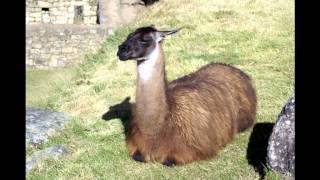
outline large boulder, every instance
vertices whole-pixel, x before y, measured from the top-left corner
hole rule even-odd
[[[267,161],[270,168],[274,170],[282,173],[290,177],[294,177],[295,173],[295,99],[294,94],[288,101],[286,105],[283,108],[273,128],[273,130],[269,139],[268,145],[267,156]]]
[[[70,117],[65,113],[61,112],[57,112],[45,109],[35,108],[28,107],[27,109],[26,107],[26,142],[30,143],[34,145],[37,145],[47,141],[49,135],[53,133],[55,130],[63,128],[66,122],[70,121]]]

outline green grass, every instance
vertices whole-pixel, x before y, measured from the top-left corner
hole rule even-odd
[[[130,159],[124,141],[123,127],[119,119],[105,121],[101,119],[102,114],[108,111],[109,106],[119,103],[130,95],[133,100],[135,96],[136,66],[133,61],[123,62],[119,61],[116,56],[117,46],[125,39],[128,34],[138,27],[153,24],[162,29],[172,29],[178,27],[184,27],[176,37],[167,39],[163,45],[166,56],[168,80],[172,80],[193,71],[210,62],[222,62],[231,64],[241,69],[251,76],[255,84],[258,97],[258,105],[257,118],[258,123],[265,122],[274,122],[281,109],[293,92],[294,84],[294,1],[290,0],[271,1],[265,0],[223,1],[199,0],[201,1],[181,0],[172,1],[166,0],[161,0],[138,17],[137,21],[127,26],[116,29],[113,35],[106,38],[98,53],[88,55],[84,64],[75,67],[58,70],[27,70],[27,97],[26,101],[27,105],[47,108],[67,112],[74,118],[64,129],[51,136],[48,142],[37,148],[27,146],[26,153],[27,157],[37,150],[56,144],[67,144],[71,151],[70,155],[59,160],[51,159],[44,160],[38,167],[27,174],[27,179],[247,179],[259,179],[259,175],[247,161],[246,154],[251,130],[236,136],[235,140],[219,153],[217,158],[207,161],[196,162],[182,167],[166,168],[159,164],[146,164],[138,163]],[[266,169],[266,179],[280,179],[280,175]]]

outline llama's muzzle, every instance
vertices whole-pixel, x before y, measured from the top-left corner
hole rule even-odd
[[[118,49],[117,55],[121,61],[124,61],[129,59],[130,52],[129,54],[128,49],[129,49],[127,45],[123,45],[123,44],[119,46]]]

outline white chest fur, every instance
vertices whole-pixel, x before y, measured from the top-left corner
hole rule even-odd
[[[152,76],[153,72],[156,68],[155,69],[155,65],[159,57],[159,45],[156,45],[155,49],[150,54],[146,59],[146,60],[138,65],[138,73],[139,79],[141,79],[143,81],[149,81]]]

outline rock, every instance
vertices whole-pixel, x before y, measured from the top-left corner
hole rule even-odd
[[[273,128],[268,144],[267,161],[272,170],[278,171],[282,173],[291,177],[295,175],[295,96],[293,95],[289,100],[280,113],[276,122]]]
[[[29,171],[35,167],[41,160],[41,159],[46,158],[50,158],[48,157],[54,158],[58,158],[58,156],[67,155],[69,152],[66,146],[64,145],[55,145],[57,146],[50,147],[40,151],[36,152],[35,153],[31,155],[31,157],[26,160],[26,171]]]
[[[54,130],[63,128],[64,124],[71,119],[69,117],[67,114],[60,112],[55,112],[50,110],[35,108],[30,108],[30,107],[26,109],[26,141],[30,143],[35,145],[40,144],[47,141],[49,135],[54,132]]]

